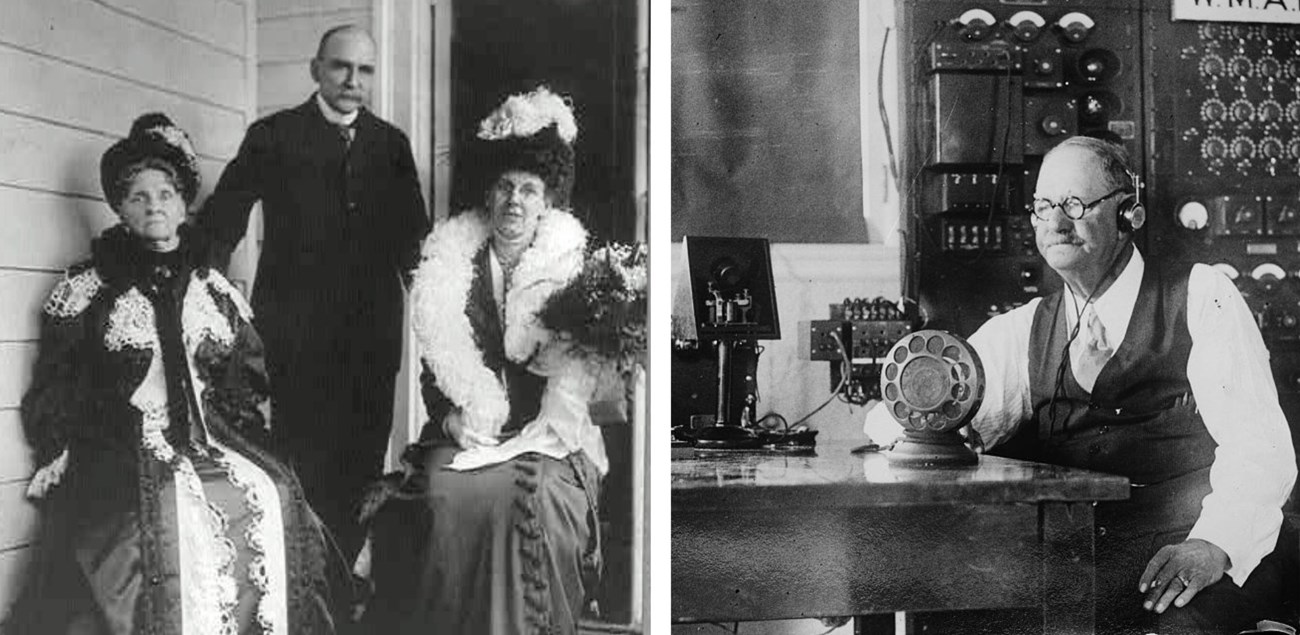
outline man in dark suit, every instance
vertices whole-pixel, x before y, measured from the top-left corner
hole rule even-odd
[[[319,90],[304,103],[254,122],[196,221],[218,246],[218,256],[225,260],[245,233],[252,204],[263,202],[264,236],[252,300],[256,325],[265,342],[272,387],[273,428],[278,444],[296,468],[309,500],[329,528],[349,563],[364,541],[354,513],[363,487],[379,475],[393,416],[395,376],[399,368],[403,322],[404,284],[417,262],[420,243],[430,226],[407,136],[365,109],[375,70],[375,44],[367,32],[351,25],[325,32],[310,70]]]

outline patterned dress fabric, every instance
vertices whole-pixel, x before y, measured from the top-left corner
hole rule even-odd
[[[252,325],[252,312],[238,291],[207,263],[202,241],[183,228],[181,249],[163,255],[145,250],[119,226],[96,240],[91,261],[71,268],[45,303],[39,355],[22,410],[24,428],[42,466],[67,449],[69,464],[61,481],[42,499],[43,529],[31,574],[4,632],[45,633],[248,635],[332,633],[325,580],[323,535],[294,475],[268,452],[267,387],[260,341]]]

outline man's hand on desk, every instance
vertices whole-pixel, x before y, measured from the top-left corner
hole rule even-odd
[[[1163,613],[1171,604],[1180,608],[1187,605],[1198,592],[1221,579],[1228,565],[1228,556],[1222,549],[1207,541],[1199,539],[1190,539],[1180,543],[1162,547],[1149,562],[1140,579],[1139,591],[1147,594],[1143,606],[1147,610]]]

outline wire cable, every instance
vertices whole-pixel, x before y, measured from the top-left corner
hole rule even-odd
[[[891,125],[884,96],[884,70],[887,47],[892,27],[886,26],[882,40],[880,57],[877,76],[877,84],[878,110],[883,126],[886,149],[888,153],[890,173],[896,189],[901,189],[900,181],[895,152],[892,139]]]

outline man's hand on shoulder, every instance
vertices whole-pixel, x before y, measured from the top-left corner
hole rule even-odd
[[[1190,539],[1181,543],[1163,546],[1153,557],[1142,574],[1139,584],[1139,592],[1146,594],[1143,607],[1161,614],[1172,605],[1179,608],[1186,606],[1197,593],[1221,579],[1229,565],[1229,558],[1221,548],[1207,541],[1199,539]]]

